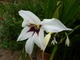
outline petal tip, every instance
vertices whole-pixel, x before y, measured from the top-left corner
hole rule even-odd
[[[74,29],[68,28],[67,29],[67,30],[71,30],[70,31]]]
[[[19,13],[20,13],[25,10],[20,10]]]
[[[18,37],[17,41],[21,40],[19,39]]]

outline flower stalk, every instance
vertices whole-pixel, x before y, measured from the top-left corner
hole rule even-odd
[[[53,60],[58,47],[58,45],[56,44],[53,49],[50,59],[51,60]]]
[[[44,51],[42,51],[42,60],[44,60]]]

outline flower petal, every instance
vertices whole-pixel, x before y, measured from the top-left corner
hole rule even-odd
[[[44,31],[41,29],[40,28],[39,34],[38,36],[35,32],[35,38],[37,39],[34,40],[35,44],[43,50],[44,46]]]
[[[44,50],[45,50],[51,37],[51,33],[49,33],[45,36],[44,41]]]
[[[25,35],[30,28],[31,27],[26,26],[25,29],[24,27],[20,34],[17,40],[18,42],[22,36]]]
[[[44,19],[41,23],[43,29],[48,32],[60,32],[64,30],[73,30],[69,28],[68,28],[64,25],[58,20],[54,18],[52,19]]]
[[[25,27],[22,31],[17,40],[17,41],[21,41],[26,39],[32,36],[33,32],[26,32],[30,29],[27,27]]]
[[[21,37],[19,41],[21,41],[31,37],[33,34],[33,32],[27,32],[26,34]]]
[[[34,44],[33,40],[35,39],[32,37],[30,37],[27,41],[25,45],[25,49],[28,54],[31,55],[31,54],[33,50]]]
[[[40,29],[39,34],[39,40],[42,51],[44,48],[44,33],[43,29]]]
[[[28,21],[24,20],[22,23],[22,27],[25,27],[30,24]]]
[[[28,20],[29,23],[38,24],[40,24],[41,21],[40,20],[36,15],[29,11],[21,10],[20,9],[19,14],[24,20]]]

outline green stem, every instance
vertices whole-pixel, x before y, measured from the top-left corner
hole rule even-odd
[[[54,57],[58,47],[58,45],[55,45],[52,52],[50,59],[51,60],[53,60]]]
[[[44,60],[44,51],[42,51],[42,60]]]
[[[30,56],[29,54],[30,60],[32,60],[31,54]]]

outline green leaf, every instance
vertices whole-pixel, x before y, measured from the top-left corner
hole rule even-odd
[[[46,4],[44,6],[45,18],[52,18],[55,10],[56,10],[57,6],[57,4],[58,0],[46,0],[44,4]]]
[[[74,21],[70,19],[77,17],[76,16],[76,15],[80,10],[80,5],[78,0],[62,0],[63,4],[62,2],[62,8],[60,10],[60,14],[59,18],[64,24],[68,25],[70,21],[72,23]]]
[[[58,20],[59,16],[59,10],[62,5],[60,0],[59,2],[58,0],[57,5],[58,7],[56,9],[53,15],[53,18],[57,18]]]

